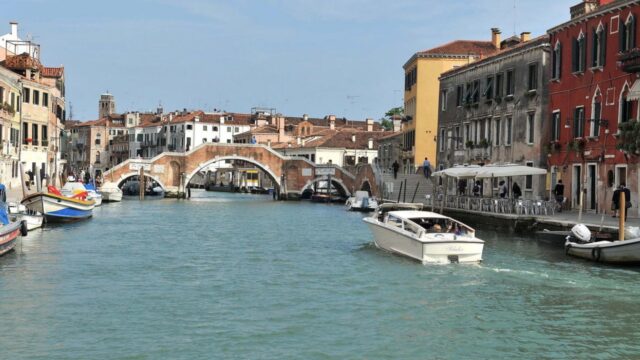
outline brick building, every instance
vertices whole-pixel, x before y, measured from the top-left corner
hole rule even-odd
[[[550,170],[549,189],[561,178],[565,185],[565,194],[572,208],[579,208],[581,191],[584,193],[583,208],[589,211],[606,211],[610,209],[613,189],[622,182],[631,188],[633,205],[630,215],[637,216],[638,192],[638,137],[627,129],[637,127],[640,90],[637,74],[640,70],[640,53],[637,48],[637,20],[640,16],[640,5],[638,1],[624,0],[611,1],[591,0],[582,2],[572,7],[570,20],[548,30],[551,47],[551,80],[549,84],[550,140],[546,145],[550,152],[548,162]]]

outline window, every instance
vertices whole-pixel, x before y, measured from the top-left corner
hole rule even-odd
[[[625,96],[623,96],[620,102],[620,116],[619,123],[623,123],[629,121],[633,119],[632,109],[632,105],[633,105],[632,101],[628,101],[625,94]]]
[[[32,144],[34,145],[38,145],[38,125],[36,124],[32,124]]]
[[[483,94],[487,100],[491,100],[493,97],[493,76],[489,76],[486,78],[485,89],[483,93]]]
[[[509,96],[513,96],[515,92],[515,84],[514,71],[513,69],[506,71],[506,95]]]
[[[463,101],[463,104],[468,105],[471,103],[472,99],[472,85],[471,83],[467,83],[465,86],[465,93]]]
[[[557,42],[555,46],[553,51],[552,66],[552,78],[555,79],[560,79],[561,75],[562,61],[562,46],[560,42]]]
[[[534,142],[534,136],[535,130],[534,125],[535,127],[535,113],[528,113],[527,116],[527,143],[529,144],[533,144]]]
[[[30,101],[30,89],[28,88],[24,88],[23,91],[23,99],[25,103],[29,103]]]
[[[4,88],[0,86],[0,104],[3,104],[5,102],[4,97]]]
[[[455,127],[454,137],[455,137],[454,141],[455,145],[455,149],[459,149],[461,146],[461,140],[460,127],[458,126]]]
[[[558,111],[559,112],[554,112],[552,115],[552,129],[551,140],[553,141],[557,141],[559,140],[560,132],[560,121],[561,117],[560,116],[560,112]]]
[[[532,63],[534,64],[529,64],[528,71],[528,89],[529,91],[533,90],[536,90],[538,86],[538,64],[536,63]]]
[[[525,178],[525,190],[532,190],[533,188],[533,176],[531,175],[526,175]],[[529,161],[527,161],[526,164],[526,166],[531,167],[533,167],[533,162]]]
[[[227,138],[226,143],[231,143],[231,141],[232,140],[228,139]]]
[[[207,143],[207,138],[203,138],[203,142],[202,140],[203,143]]]
[[[636,29],[635,22],[635,18],[631,15],[630,15],[625,23],[620,24],[619,37],[619,48],[620,52],[625,52],[635,48],[636,44],[635,37]]]
[[[574,138],[582,137],[584,133],[584,107],[576,107],[574,111],[574,122],[573,127],[574,129],[573,134]]]
[[[465,145],[466,147],[466,143],[470,140],[470,125],[471,124],[467,123],[465,124],[464,125],[464,137]]]
[[[411,90],[411,88],[417,81],[417,67],[415,67],[405,74],[405,90],[407,91]]]
[[[473,81],[472,90],[472,100],[474,104],[478,103],[479,102],[480,94],[480,80],[475,80]]]
[[[462,106],[463,98],[463,87],[462,85],[458,85],[456,88],[456,106]]]
[[[592,56],[591,63],[592,67],[602,67],[605,65],[606,51],[606,26],[600,24],[597,29],[594,29],[592,35]]]
[[[42,145],[44,146],[48,146],[48,127],[47,125],[43,125],[41,126],[42,140]]]
[[[42,104],[44,107],[48,107],[49,105],[49,94],[45,92],[43,92],[42,95]]]
[[[595,137],[599,136],[600,129],[601,109],[601,103],[598,96],[596,99],[593,104],[591,124],[590,132],[590,136]]]
[[[441,128],[440,133],[440,152],[444,152],[445,148],[446,137],[445,133],[445,129],[443,128]]]
[[[215,126],[211,129],[214,131],[218,131],[218,127]]]
[[[203,131],[207,131],[208,129],[208,128],[205,124],[203,127]]]
[[[192,130],[193,125],[191,124],[187,124],[186,128],[188,129],[186,130]]]
[[[501,122],[500,118],[496,118],[494,122],[495,126],[495,145],[498,146],[501,144]]]
[[[100,138],[96,138],[95,141],[95,145],[99,145],[101,144],[101,140]]]
[[[142,142],[143,140],[143,134],[137,134],[136,139],[137,142]]]
[[[40,101],[40,92],[37,90],[33,90],[33,104],[35,105],[39,105]]]
[[[234,132],[237,133],[239,132],[239,127],[234,127]]]
[[[584,33],[580,33],[579,38],[572,40],[572,71],[575,73],[584,72],[585,68],[586,61],[586,47],[585,45],[586,41]]]
[[[447,90],[446,89],[441,91],[441,97],[440,101],[441,105],[441,111],[446,111],[447,92]]]
[[[503,95],[503,74],[501,73],[496,75],[495,86],[495,98],[500,100]]]
[[[510,144],[511,146],[512,138],[512,119],[511,117],[507,117],[505,123],[505,145],[509,146]]]
[[[227,127],[226,130],[227,128],[227,132],[231,132],[232,128],[231,130],[231,127]]]

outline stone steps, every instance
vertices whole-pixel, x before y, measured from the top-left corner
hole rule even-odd
[[[432,195],[433,185],[433,179],[427,179],[421,174],[398,174],[397,180],[393,178],[393,174],[386,173],[382,175],[384,183],[382,189],[383,193],[383,197],[385,200],[394,201],[394,202],[398,200],[398,194],[400,197],[400,202],[412,202],[425,203],[425,195]],[[393,184],[392,187],[392,191],[386,191],[391,189],[387,184]],[[406,190],[403,184],[406,179]],[[402,185],[402,193],[400,194],[399,193]],[[416,186],[418,187],[416,192]]]

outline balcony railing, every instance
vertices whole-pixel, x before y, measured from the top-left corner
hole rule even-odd
[[[640,49],[636,48],[618,54],[618,65],[620,68],[622,70],[629,73],[635,73],[640,72]]]

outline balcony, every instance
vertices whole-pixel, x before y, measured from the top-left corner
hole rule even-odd
[[[475,148],[471,150],[471,155],[472,159],[477,160],[487,160],[491,158],[491,147],[486,147],[488,148]]]
[[[640,49],[636,48],[618,54],[618,65],[621,70],[628,73],[636,73],[640,72]]]

